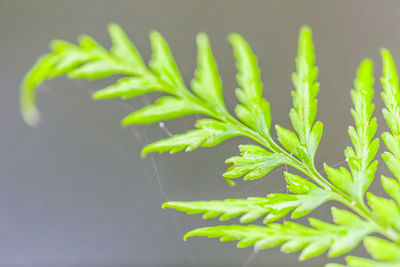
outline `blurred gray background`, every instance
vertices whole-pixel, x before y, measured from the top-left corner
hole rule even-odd
[[[288,112],[290,108],[291,74],[294,70],[298,31],[301,25],[308,24],[313,30],[321,82],[318,119],[325,123],[325,131],[317,157],[320,170],[323,162],[340,165],[344,158],[343,151],[348,144],[347,127],[352,121],[350,114],[351,102],[349,96],[357,66],[363,57],[370,56],[376,63],[376,81],[380,74],[379,47],[388,47],[400,61],[400,1],[337,0],[333,1],[160,1],[83,0],[77,1],[35,1],[1,0],[0,8],[0,266],[322,266],[327,260],[325,255],[309,261],[297,263],[297,254],[283,255],[277,248],[252,254],[252,249],[236,249],[234,243],[221,243],[197,237],[183,242],[182,237],[185,232],[198,227],[218,224],[217,220],[203,221],[199,215],[189,216],[169,210],[161,210],[160,205],[167,200],[202,200],[232,197],[263,196],[269,192],[286,192],[281,168],[266,178],[253,182],[241,182],[234,188],[227,185],[221,175],[228,166],[223,162],[227,157],[238,154],[237,144],[250,142],[239,138],[224,143],[218,147],[173,155],[154,155],[144,160],[139,157],[140,150],[146,143],[168,136],[158,125],[121,129],[118,122],[130,112],[154,100],[157,95],[150,95],[126,102],[114,100],[92,103],[90,96],[95,90],[114,82],[114,78],[91,83],[60,78],[47,82],[38,90],[38,105],[44,118],[38,128],[30,128],[22,122],[19,112],[19,83],[39,55],[47,52],[48,43],[56,38],[74,41],[79,34],[88,33],[108,48],[110,43],[106,29],[108,23],[117,22],[123,27],[147,60],[150,55],[148,32],[155,29],[161,32],[169,41],[185,80],[189,82],[193,75],[196,57],[195,36],[201,30],[209,34],[224,83],[225,97],[230,109],[234,108],[235,69],[230,47],[225,36],[231,32],[241,33],[249,41],[258,57],[263,77],[265,94],[271,104],[274,123],[289,127]],[[195,116],[166,122],[169,132],[179,133],[192,128]],[[325,205],[311,214],[330,222],[329,205]],[[384,130],[381,113],[382,101],[377,97],[376,117],[381,124],[379,131]],[[381,193],[380,184],[374,183],[372,190]],[[364,255],[363,247],[353,253]]]

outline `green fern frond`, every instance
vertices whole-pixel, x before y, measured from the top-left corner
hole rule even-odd
[[[389,51],[383,48],[381,52],[382,56],[383,71],[381,79],[382,86],[384,90],[382,94],[382,98],[385,104],[385,108],[382,111],[390,131],[382,133],[382,138],[386,146],[390,152],[385,152],[382,156],[388,168],[394,175],[400,181],[400,159],[400,97],[399,84],[397,72],[393,59]]]
[[[150,144],[143,148],[142,156],[152,152],[169,152],[190,151],[200,147],[211,147],[236,136],[245,136],[257,144],[239,145],[240,155],[225,160],[233,165],[223,174],[227,182],[234,186],[233,179],[243,176],[245,180],[261,179],[279,165],[286,165],[298,171],[301,175],[285,172],[289,193],[270,193],[267,197],[185,202],[174,201],[163,204],[163,208],[171,208],[191,214],[203,214],[204,219],[218,217],[222,220],[240,217],[240,223],[249,223],[262,217],[266,226],[246,225],[232,225],[201,228],[189,232],[185,237],[199,236],[220,237],[222,241],[239,241],[238,247],[254,246],[262,249],[279,246],[283,252],[293,252],[301,250],[300,260],[320,255],[329,249],[328,256],[333,257],[349,252],[362,241],[374,260],[364,259],[352,256],[347,257],[347,266],[400,266],[400,240],[400,96],[397,72],[391,55],[386,49],[382,49],[383,73],[381,80],[384,90],[382,95],[385,105],[383,114],[391,132],[383,133],[382,138],[389,151],[381,155],[396,179],[381,176],[381,181],[384,189],[391,199],[382,198],[367,191],[375,175],[377,164],[375,159],[379,146],[379,140],[374,138],[377,127],[376,119],[372,117],[373,109],[373,63],[368,58],[360,64],[351,94],[354,107],[351,112],[356,125],[348,129],[352,145],[344,151],[349,168],[336,169],[325,164],[326,177],[321,174],[314,165],[314,157],[323,132],[323,124],[316,120],[319,85],[317,81],[318,69],[315,65],[315,56],[311,30],[305,26],[300,32],[296,62],[296,71],[291,78],[295,89],[292,93],[293,106],[289,114],[294,131],[275,125],[279,145],[271,136],[271,122],[270,105],[263,95],[263,87],[256,57],[243,37],[232,33],[229,38],[236,61],[238,88],[235,92],[239,102],[235,109],[236,118],[228,112],[223,97],[223,86],[208,37],[203,32],[197,35],[197,67],[194,78],[189,87],[185,84],[168,44],[161,34],[155,31],[150,34],[152,53],[149,65],[144,62],[138,50],[118,25],[110,24],[109,29],[112,45],[108,51],[89,36],[82,36],[77,45],[59,40],[51,42],[51,52],[41,57],[27,74],[22,82],[20,101],[22,116],[29,125],[37,125],[40,116],[35,104],[36,90],[43,81],[64,75],[69,78],[90,79],[99,79],[118,74],[123,76],[117,82],[95,92],[92,99],[99,100],[111,98],[129,99],[153,92],[163,93],[155,102],[131,113],[122,120],[122,126],[154,123],[197,113],[206,117],[197,120],[193,129]],[[305,216],[331,199],[344,205],[351,211],[332,208],[334,225],[309,217],[310,227],[291,222],[272,223],[289,214],[295,219]],[[343,266],[331,263],[328,267]],[[384,238],[372,237],[372,233]]]
[[[346,258],[347,263],[346,267],[395,267],[400,266],[400,246],[391,242],[373,236],[369,236],[364,238],[364,245],[369,253],[375,260],[371,260],[358,257],[350,256]],[[333,264],[329,264],[325,267],[339,267],[344,265]]]
[[[377,196],[369,192],[368,191],[367,196],[368,203],[375,215],[390,226],[398,231],[400,231],[400,209],[398,205],[393,200],[380,197]]]
[[[262,178],[275,168],[280,165],[289,164],[287,158],[282,155],[277,153],[273,153],[255,145],[240,145],[239,148],[241,156],[235,156],[227,159],[225,162],[234,164],[222,175],[228,180],[232,183],[231,179],[240,177],[244,175],[244,180],[252,180]]]
[[[93,98],[97,100],[111,98],[128,99],[152,92],[158,91],[169,95],[160,97],[156,102],[134,112],[123,119],[122,125],[127,126],[133,124],[147,124],[194,114],[203,114],[211,117],[216,120],[201,120],[196,123],[196,130],[151,144],[143,150],[143,155],[149,152],[163,152],[167,151],[176,152],[185,149],[189,151],[200,146],[214,146],[227,139],[243,134],[228,116],[222,96],[222,85],[206,34],[199,34],[197,39],[198,49],[198,67],[195,78],[192,83],[193,92],[186,87],[167,43],[163,37],[157,32],[151,32],[150,37],[153,52],[148,68],[136,48],[118,25],[112,23],[109,28],[112,46],[109,52],[87,36],[81,37],[79,46],[62,41],[54,41],[51,46],[52,52],[40,59],[26,76],[21,88],[21,108],[24,119],[29,125],[34,125],[38,122],[39,114],[35,105],[35,90],[43,81],[62,75],[66,75],[70,78],[98,79],[117,74],[128,75],[116,83],[94,93]]]
[[[298,136],[298,139],[291,134],[298,148],[289,152],[299,156],[305,162],[309,165],[313,165],[315,153],[322,135],[323,126],[321,122],[315,121],[317,110],[317,96],[319,89],[319,84],[316,80],[318,75],[318,69],[315,65],[315,56],[311,30],[309,27],[303,27],[300,32],[298,47],[298,54],[296,60],[296,72],[292,76],[292,81],[295,89],[292,93],[293,103],[293,107],[290,111],[290,117],[292,125]],[[282,131],[278,129],[278,136],[280,140],[288,140],[282,137]],[[283,144],[287,149],[294,145],[287,145],[285,141]],[[284,131],[289,133],[289,130]]]
[[[144,156],[148,153],[153,152],[158,152],[160,153],[168,151],[172,154],[183,150],[187,151],[191,151],[200,146],[203,147],[208,147],[215,146],[228,139],[241,134],[236,125],[229,123],[225,123],[212,119],[201,119],[196,122],[196,128],[198,129],[188,131],[187,133],[175,135],[169,138],[152,143],[143,148],[142,152],[142,156]]]
[[[250,246],[254,246],[260,249],[266,249],[278,246],[281,246],[281,251],[288,253],[294,252],[302,250],[299,259],[303,260],[320,255],[329,249],[328,256],[335,257],[343,254],[353,249],[361,241],[363,237],[373,232],[373,227],[356,216],[344,210],[333,208],[332,213],[336,224],[329,224],[313,218],[309,219],[311,227],[306,227],[299,224],[288,221],[283,224],[270,224],[266,226],[246,225],[234,225],[220,226],[200,228],[189,232],[185,235],[184,239],[197,236],[205,236],[211,238],[220,238],[221,242],[239,240],[237,246],[241,248]]]
[[[197,37],[198,56],[197,61],[198,66],[195,72],[195,78],[192,80],[191,87],[194,93],[207,103],[211,107],[216,109],[221,115],[229,116],[223,99],[222,88],[222,82],[218,72],[217,64],[213,55],[209,41],[207,35],[203,33],[199,33]]]
[[[400,261],[400,246],[397,244],[395,244],[386,240],[381,239],[377,237],[369,236],[364,239],[364,244],[367,250],[372,256],[374,259],[384,261],[393,261],[397,260]]]
[[[373,139],[377,128],[376,118],[371,118],[374,108],[372,101],[374,92],[373,89],[373,64],[371,60],[367,59],[360,64],[354,84],[354,88],[351,92],[351,96],[354,106],[351,112],[355,122],[355,128],[350,126],[348,131],[354,148],[350,147],[346,147],[345,154],[351,173],[343,168],[339,170],[332,168],[325,164],[325,170],[330,181],[336,186],[349,195],[353,196],[360,203],[364,201],[364,195],[374,177],[377,166],[377,161],[373,161],[379,148],[379,139]]]
[[[239,87],[236,91],[236,95],[241,104],[238,104],[235,109],[235,114],[241,121],[254,130],[267,140],[271,140],[269,129],[271,124],[270,105],[263,97],[263,88],[259,69],[257,63],[257,59],[250,47],[243,37],[237,34],[230,34],[229,40],[233,48],[235,59],[236,57],[236,65],[238,72],[236,77]]]
[[[220,220],[226,220],[241,216],[240,223],[249,223],[265,215],[263,222],[266,224],[274,222],[291,213],[291,218],[296,219],[306,215],[327,201],[335,199],[335,195],[320,188],[314,184],[296,175],[286,172],[285,175],[289,191],[293,194],[272,193],[265,198],[229,199],[224,200],[200,201],[181,202],[177,201],[164,203],[162,207],[175,209],[190,214],[204,214],[203,219],[213,218],[221,215]]]
[[[377,128],[376,118],[371,118],[374,109],[374,105],[372,102],[374,92],[373,87],[374,80],[373,75],[373,62],[367,59],[362,62],[358,70],[357,77],[354,84],[355,89],[351,91],[351,94],[354,105],[354,109],[351,111],[357,128],[349,127],[349,132],[354,148],[347,148],[346,153],[346,157],[353,175],[353,182],[357,191],[359,200],[363,198],[365,192],[373,180],[377,165],[377,161],[371,162],[375,157],[379,147],[379,139],[373,139]]]
[[[391,131],[394,136],[400,134],[400,96],[398,75],[394,61],[389,51],[385,49],[381,49],[382,63],[382,72],[381,83],[384,90],[381,95],[386,107],[382,111],[386,121]]]
[[[184,212],[190,215],[195,214],[203,214],[203,219],[208,219],[218,217],[222,221],[228,220],[236,217],[241,216],[240,221],[242,223],[249,223],[263,216],[269,212],[268,203],[268,198],[252,197],[245,199],[231,199],[207,201],[201,201],[181,202],[175,201],[164,203],[161,208],[170,208]]]
[[[338,264],[328,264],[324,266],[327,267],[396,267],[400,266],[400,261],[394,261],[388,262],[376,261],[359,257],[349,256],[345,258],[347,263],[346,265]]]
[[[383,187],[387,194],[393,198],[399,206],[400,208],[400,184],[394,179],[383,176],[381,178],[381,182]]]
[[[291,212],[291,218],[296,219],[305,216],[324,203],[330,200],[334,200],[336,196],[332,193],[322,189],[313,183],[302,178],[300,176],[285,172],[286,181],[288,185],[288,189],[292,194],[273,193],[268,195],[270,211],[263,222],[268,223],[273,222],[285,216]]]

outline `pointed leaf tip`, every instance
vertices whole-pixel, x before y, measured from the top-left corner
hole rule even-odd
[[[123,128],[125,128],[132,124],[132,123],[129,122],[127,118],[129,117],[125,117],[120,123],[120,126]]]
[[[101,100],[107,98],[107,94],[101,91],[96,91],[98,92],[94,92],[92,95],[92,100],[97,101],[97,100]]]
[[[228,34],[227,38],[229,42],[235,42],[233,41],[238,40],[242,38],[241,35],[240,35],[237,33],[231,33],[229,34]]]
[[[301,27],[300,32],[300,38],[301,40],[308,39],[312,39],[312,32],[311,27],[310,27],[306,25],[305,25]]]
[[[34,127],[38,125],[40,121],[41,115],[40,117],[40,113],[36,107],[30,107],[23,110],[22,111],[22,115],[24,120],[29,126]]]
[[[365,75],[372,75],[373,71],[373,61],[369,58],[365,58],[361,63],[358,72],[359,72],[358,76],[363,77]]]
[[[162,204],[161,207],[163,209],[169,208],[170,206],[170,202],[166,202]]]
[[[381,48],[380,50],[382,57],[386,57],[391,56],[391,54],[388,49],[384,48]]]
[[[304,25],[301,27],[301,31],[307,31],[311,32],[312,31],[310,26],[306,25]]]
[[[149,34],[151,40],[152,39],[154,38],[155,39],[163,38],[162,37],[161,33],[155,30],[151,30]]]
[[[197,34],[196,39],[198,46],[202,46],[208,43],[209,42],[207,34],[203,32],[201,32]]]
[[[189,232],[184,235],[183,240],[185,241],[189,238],[195,236],[195,233],[192,233],[197,230],[193,230]]]
[[[142,149],[140,155],[141,158],[145,159],[147,157],[148,151],[147,152],[146,147]]]
[[[115,31],[121,29],[121,28],[117,23],[113,22],[111,22],[110,24],[109,22],[108,28],[110,32]]]

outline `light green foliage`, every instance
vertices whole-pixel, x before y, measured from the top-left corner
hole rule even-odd
[[[174,202],[168,202],[163,204],[163,208],[172,208],[190,214],[203,214],[204,219],[214,218],[220,216],[220,220],[222,221],[241,216],[240,223],[249,223],[265,215],[263,222],[266,224],[273,222],[283,217],[292,212],[292,218],[299,218],[306,215],[328,200],[334,199],[334,195],[321,189],[312,183],[296,175],[286,172],[285,175],[289,191],[293,194],[271,193],[266,198],[256,197],[244,199],[232,199],[208,201]]]
[[[93,98],[97,100],[101,99],[114,98],[128,99],[152,92],[158,91],[170,95],[160,97],[156,102],[132,113],[123,119],[122,125],[141,124],[152,123],[193,114],[205,114],[215,119],[201,119],[196,124],[197,129],[151,144],[144,149],[143,155],[149,152],[175,152],[183,150],[189,151],[201,146],[214,146],[227,139],[243,134],[231,120],[227,119],[229,115],[225,107],[222,96],[222,84],[217,71],[216,63],[213,57],[208,39],[205,34],[199,34],[197,39],[198,49],[198,67],[195,78],[192,83],[193,93],[185,86],[169,47],[164,38],[158,32],[151,32],[150,37],[153,52],[148,68],[139,53],[120,27],[115,24],[110,24],[109,31],[113,45],[109,52],[89,37],[85,36],[80,39],[80,45],[78,46],[62,41],[54,41],[51,46],[53,51],[40,59],[26,76],[21,89],[21,107],[23,116],[28,124],[33,125],[38,122],[39,114],[35,106],[35,92],[38,85],[45,80],[65,74],[70,78],[99,79],[115,74],[121,74],[129,76],[120,79],[117,83],[111,85],[94,93]]]
[[[156,91],[163,91],[162,86],[156,82],[137,77],[127,77],[119,80],[118,82],[98,91],[93,94],[93,98],[96,100],[111,98],[116,98],[127,99],[132,98],[148,93]]]
[[[335,196],[330,192],[323,190],[317,186],[315,184],[304,179],[299,176],[286,172],[285,176],[289,191],[293,194],[272,193],[268,195],[270,212],[263,221],[267,223],[273,222],[283,217],[292,211],[291,218],[296,219],[306,215],[327,201],[334,199]]]
[[[195,79],[193,79],[191,88],[195,93],[209,105],[215,108],[220,114],[224,115],[228,114],[224,102],[222,92],[222,82],[220,77],[218,73],[217,65],[211,50],[210,44],[206,35],[204,33],[197,36],[198,56],[197,62],[198,66]]]
[[[347,252],[354,248],[362,239],[365,236],[373,231],[372,226],[365,222],[355,215],[347,211],[334,208],[332,213],[335,224],[329,224],[313,218],[309,219],[311,227],[307,227],[288,221],[283,224],[270,224],[266,226],[247,225],[249,226],[237,225],[207,227],[194,230],[186,234],[184,239],[195,236],[206,236],[210,238],[214,238],[219,237],[221,241],[231,241],[240,240],[236,246],[243,247],[254,246],[261,249],[266,249],[278,246],[281,246],[281,251],[288,253],[296,252],[302,250],[299,259],[303,260],[320,255],[329,249],[328,256],[335,257]]]
[[[154,31],[150,33],[151,46],[153,53],[149,65],[152,70],[161,81],[169,85],[170,89],[177,94],[182,94],[186,89],[183,79],[179,71],[170,49],[168,44],[164,38],[162,37],[160,33]]]
[[[297,156],[309,165],[313,164],[315,153],[322,135],[322,130],[323,126],[321,122],[315,122],[317,110],[317,102],[316,97],[319,90],[319,84],[316,80],[318,75],[318,69],[315,65],[315,58],[314,47],[312,39],[311,29],[307,27],[302,27],[300,34],[298,48],[298,55],[296,59],[296,72],[292,76],[292,81],[295,89],[292,93],[293,103],[293,107],[290,111],[290,118],[294,129],[297,133],[298,139],[288,130],[281,129],[277,131],[279,140],[281,141],[284,147]],[[295,145],[290,145],[287,140],[290,138]],[[290,135],[290,137],[284,136],[285,135]]]
[[[328,179],[332,182],[333,185],[344,192],[349,195],[356,195],[354,187],[351,173],[345,168],[341,167],[342,168],[338,169],[333,168],[326,164],[324,164],[324,168]]]
[[[351,256],[346,257],[346,259],[347,264],[346,265],[336,264],[328,264],[324,267],[373,267],[396,267],[400,266],[400,261],[383,262],[371,260],[363,258]]]
[[[122,120],[122,126],[154,123],[193,114],[199,114],[205,117],[197,120],[193,129],[147,145],[142,151],[142,156],[152,152],[168,152],[191,151],[199,147],[211,147],[236,136],[243,136],[251,139],[254,143],[239,146],[240,155],[229,158],[225,162],[232,164],[223,175],[229,184],[234,185],[233,179],[243,176],[245,181],[263,178],[279,166],[285,165],[292,168],[284,173],[288,189],[288,193],[271,193],[265,197],[185,202],[173,201],[163,204],[163,208],[170,208],[191,214],[203,214],[204,219],[219,217],[220,221],[240,217],[240,223],[250,223],[262,218],[264,225],[225,225],[196,229],[188,233],[185,238],[196,236],[220,237],[222,241],[239,241],[238,247],[254,246],[263,249],[279,246],[285,253],[301,251],[300,260],[317,256],[328,250],[328,257],[335,257],[351,251],[362,241],[373,259],[367,259],[351,256],[346,257],[347,267],[389,267],[400,266],[400,98],[398,78],[393,59],[387,50],[382,49],[383,71],[381,81],[383,88],[382,98],[385,104],[383,115],[391,132],[382,133],[382,138],[389,151],[381,155],[395,178],[381,177],[382,186],[390,198],[381,197],[367,191],[375,175],[377,164],[374,160],[380,144],[374,137],[377,128],[377,120],[371,116],[374,110],[373,97],[373,63],[368,58],[362,62],[358,70],[351,96],[354,106],[351,112],[355,125],[348,128],[352,146],[344,150],[349,169],[343,168],[336,169],[324,163],[325,177],[315,168],[314,159],[323,131],[323,124],[316,120],[319,85],[311,28],[303,27],[300,32],[296,62],[296,71],[292,77],[294,88],[292,94],[293,106],[289,114],[293,130],[274,125],[279,143],[272,138],[270,105],[263,96],[263,87],[256,57],[243,37],[232,33],[229,38],[236,61],[238,88],[235,92],[239,102],[235,109],[235,116],[229,113],[224,102],[222,83],[208,37],[202,32],[197,37],[197,66],[194,77],[189,87],[185,84],[166,40],[157,31],[150,34],[152,53],[149,64],[145,63],[137,49],[118,25],[111,24],[109,29],[112,45],[109,51],[88,36],[81,36],[78,45],[58,40],[52,42],[50,53],[41,57],[26,75],[21,86],[21,113],[26,122],[35,126],[39,120],[39,113],[35,105],[36,88],[44,81],[63,75],[69,78],[98,79],[117,74],[123,76],[117,82],[95,92],[92,98],[99,100],[114,98],[125,100],[153,92],[163,93],[155,102],[131,113]],[[310,226],[304,226],[293,221],[277,222],[287,214],[294,220],[310,213],[328,201],[337,201],[349,210],[332,209],[333,224],[308,217]],[[338,264],[328,264],[329,267],[345,266]]]
[[[390,131],[382,133],[382,138],[386,146],[390,152],[385,152],[382,156],[387,166],[397,179],[400,181],[400,104],[400,97],[398,76],[394,62],[390,52],[385,49],[382,49],[382,55],[383,71],[381,79],[382,86],[384,90],[382,94],[382,98],[385,104],[385,108],[382,111]],[[398,200],[400,197],[399,191],[388,193],[391,197]],[[395,188],[399,187],[399,183],[393,180],[390,182]],[[386,191],[391,190],[386,187],[385,186]]]
[[[329,180],[340,189],[353,197],[357,202],[362,202],[366,191],[371,183],[374,177],[377,165],[377,161],[371,162],[375,157],[379,147],[379,139],[373,139],[377,128],[376,118],[371,118],[374,108],[372,103],[373,93],[373,64],[371,60],[367,59],[360,64],[354,84],[354,88],[351,92],[351,96],[354,106],[351,112],[355,122],[355,128],[350,126],[348,131],[354,148],[350,147],[346,148],[345,154],[351,173],[344,168],[337,170],[326,165],[324,166]]]
[[[387,194],[393,198],[397,203],[400,207],[400,184],[394,179],[383,176],[381,178],[382,185]]]
[[[269,103],[262,96],[263,93],[260,72],[257,64],[257,60],[250,47],[243,37],[237,34],[230,34],[229,39],[234,51],[234,55],[236,59],[236,65],[238,70],[237,79],[239,87],[236,91],[236,95],[241,104],[238,104],[235,109],[235,113],[240,120],[258,133],[263,137],[270,140],[269,128],[270,130],[271,119]]]
[[[190,214],[203,214],[203,219],[208,219],[220,216],[219,220],[224,221],[240,216],[240,223],[249,223],[263,216],[269,212],[268,205],[268,198],[253,197],[245,199],[227,199],[220,201],[203,201],[181,202],[167,202],[162,205],[163,208],[172,208]]]
[[[296,219],[306,215],[324,203],[329,200],[334,199],[334,195],[320,188],[314,184],[296,175],[286,172],[285,173],[286,181],[288,185],[288,189],[292,194],[274,193],[268,194],[268,202],[269,214],[264,218],[264,223],[270,223],[280,219],[290,213],[291,213],[291,218]]]
[[[254,145],[243,145],[239,146],[241,156],[235,156],[227,159],[225,163],[232,163],[233,165],[224,173],[224,177],[231,183],[234,183],[229,179],[240,177],[244,175],[244,180],[252,180],[262,178],[272,170],[279,165],[286,164],[290,164],[287,160],[283,155],[275,153],[270,152],[258,146]]]
[[[356,257],[350,256],[346,258],[347,264],[346,266],[351,267],[395,267],[400,266],[400,246],[391,242],[373,236],[369,236],[364,239],[364,244],[367,250],[372,256],[376,260],[372,260]],[[336,267],[343,266],[345,265],[328,264],[327,267]]]
[[[349,147],[346,150],[346,157],[353,175],[353,182],[357,191],[357,196],[361,199],[372,181],[376,169],[377,161],[374,161],[371,165],[370,163],[375,157],[376,154],[379,147],[379,139],[373,139],[377,127],[376,118],[371,118],[374,108],[374,104],[372,104],[373,94],[373,62],[367,59],[362,62],[358,70],[357,77],[354,83],[355,89],[351,91],[351,95],[354,105],[354,109],[351,110],[355,123],[356,127],[349,126],[349,135],[352,141],[355,150]]]
[[[150,152],[160,152],[160,153],[168,151],[172,154],[183,150],[190,151],[195,149],[200,146],[205,147],[209,147],[217,145],[225,140],[240,134],[240,133],[236,126],[232,124],[227,123],[223,123],[219,121],[212,119],[201,119],[196,122],[196,128],[198,129],[188,131],[187,133],[172,136],[172,137],[155,142],[146,146],[142,151],[142,156],[144,156]]]
[[[386,108],[384,108],[382,112],[391,131],[394,136],[400,134],[400,109],[399,105],[400,101],[399,82],[396,68],[392,57],[389,51],[383,48],[381,52],[382,58],[382,75],[381,80],[382,86],[384,90],[382,93],[382,98],[385,104]]]
[[[299,158],[307,158],[307,156],[306,156],[299,140],[295,133],[278,125],[275,126],[276,130],[279,142],[280,142],[285,149],[294,155]]]
[[[375,196],[375,195],[369,192],[368,191],[367,197],[368,203],[372,210],[380,220],[384,221],[388,224],[387,225],[397,229],[399,232],[400,230],[400,211],[399,207],[393,200]]]
[[[381,155],[387,166],[397,179],[398,180],[383,176],[381,178],[383,188],[392,199],[384,199],[371,194],[369,198],[370,205],[377,215],[390,226],[389,230],[393,231],[392,228],[399,230],[400,228],[399,222],[400,216],[400,138],[400,97],[398,76],[394,62],[390,52],[385,49],[381,49],[382,59],[382,73],[381,82],[384,90],[382,93],[382,98],[385,104],[385,107],[382,112],[389,128],[391,132],[385,132],[382,134],[382,138],[387,148],[391,152],[385,152]]]
[[[372,256],[373,258],[377,260],[388,261],[399,260],[400,262],[400,246],[379,238],[370,236],[372,237],[366,237],[364,241],[365,246],[367,250]]]

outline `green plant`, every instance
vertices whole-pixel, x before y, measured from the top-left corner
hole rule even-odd
[[[352,147],[347,147],[344,153],[349,167],[337,169],[325,164],[326,177],[320,174],[314,166],[314,156],[323,132],[322,122],[315,121],[317,110],[317,96],[319,88],[311,30],[307,27],[301,28],[296,63],[296,71],[291,78],[295,89],[292,93],[293,106],[289,114],[294,131],[279,126],[275,127],[279,143],[270,136],[271,124],[269,103],[263,96],[262,84],[256,58],[246,41],[238,33],[229,36],[236,60],[238,88],[236,92],[239,103],[235,109],[235,117],[227,111],[222,94],[222,84],[207,36],[202,33],[197,36],[198,56],[198,66],[190,88],[185,85],[166,41],[158,32],[151,32],[150,37],[153,53],[148,67],[136,49],[119,26],[111,24],[109,30],[113,45],[109,51],[105,49],[88,36],[81,37],[78,45],[57,40],[51,43],[52,52],[40,58],[22,82],[21,101],[22,114],[27,124],[34,125],[38,122],[39,114],[35,106],[35,90],[44,80],[65,74],[70,78],[97,79],[116,74],[127,75],[116,83],[94,93],[93,99],[119,98],[126,99],[156,91],[166,93],[154,103],[134,112],[123,119],[122,125],[146,124],[193,114],[200,114],[206,117],[198,120],[193,130],[147,145],[142,151],[143,156],[151,152],[168,152],[190,151],[200,147],[211,147],[236,136],[246,136],[259,145],[240,145],[240,156],[231,157],[225,162],[233,164],[223,175],[229,184],[234,185],[234,179],[244,176],[245,180],[260,179],[277,166],[286,164],[297,170],[298,174],[286,172],[285,176],[290,194],[273,193],[263,197],[212,201],[166,202],[162,208],[171,208],[191,214],[203,214],[204,219],[216,217],[225,220],[240,216],[240,225],[225,225],[196,229],[186,234],[185,238],[196,236],[218,237],[223,241],[239,240],[238,247],[254,246],[263,249],[280,246],[282,251],[287,253],[301,250],[300,261],[322,254],[329,249],[328,256],[335,257],[350,251],[362,241],[373,259],[365,259],[351,256],[347,256],[347,266],[400,266],[400,96],[398,78],[393,59],[387,50],[382,49],[383,71],[381,81],[383,88],[382,97],[386,106],[383,113],[390,131],[382,133],[382,138],[389,152],[383,153],[382,158],[396,179],[381,176],[382,186],[391,198],[381,198],[367,191],[375,175],[377,164],[375,159],[379,145],[379,139],[374,137],[377,127],[376,119],[372,117],[373,109],[373,62],[367,58],[360,64],[351,94],[354,107],[351,111],[355,125],[348,128]],[[348,210],[332,208],[333,224],[310,218],[308,227],[290,221],[275,223],[280,219],[290,213],[293,220],[306,215],[327,201],[336,201],[346,206]],[[263,216],[264,226],[247,224]],[[339,264],[328,264],[329,267],[344,266]]]

